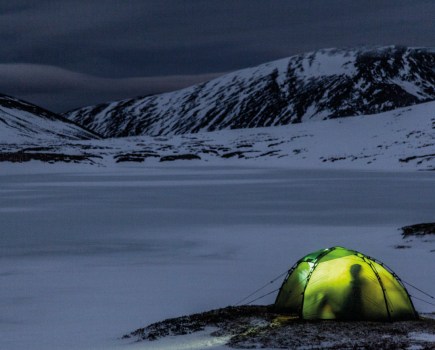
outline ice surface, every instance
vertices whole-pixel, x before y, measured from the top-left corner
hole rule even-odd
[[[433,220],[435,205],[435,179],[432,172],[381,172],[330,170],[293,170],[284,168],[236,166],[179,166],[145,167],[132,165],[114,168],[38,166],[23,164],[19,167],[13,165],[0,176],[0,221],[2,225],[0,249],[0,348],[13,350],[30,349],[153,349],[153,343],[132,345],[118,339],[122,334],[158,320],[230,305],[285,271],[300,257],[319,248],[341,245],[361,251],[386,263],[403,279],[433,293],[434,277],[433,242],[409,242],[410,249],[394,249],[396,245],[403,244],[398,228],[405,225]],[[185,349],[222,348],[218,340],[192,337]],[[417,309],[423,312],[435,312],[434,306],[415,301]],[[272,295],[261,301],[266,304],[274,301]],[[167,348],[177,343],[168,339]]]

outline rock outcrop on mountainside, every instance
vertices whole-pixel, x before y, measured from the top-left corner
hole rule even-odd
[[[378,113],[402,107],[435,100],[435,51],[431,49],[397,47],[391,46],[374,49],[345,50],[327,49],[287,58],[231,73],[207,82],[174,92],[107,103],[79,109],[63,114],[68,118],[106,137],[115,137],[145,135],[171,135],[228,129],[250,128],[283,125],[302,122]]]

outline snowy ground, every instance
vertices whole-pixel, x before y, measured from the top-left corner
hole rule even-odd
[[[358,250],[383,261],[405,280],[433,294],[435,282],[434,269],[435,243],[427,239],[403,241],[398,227],[435,220],[435,178],[433,172],[411,172],[273,168],[262,162],[258,167],[177,163],[154,166],[130,163],[101,168],[95,166],[49,164],[30,162],[21,164],[0,163],[0,219],[1,225],[0,264],[0,348],[12,350],[37,349],[184,349],[223,348],[222,339],[211,338],[204,334],[167,339],[161,343],[132,343],[118,339],[125,333],[163,319],[232,305],[257,288],[288,269],[301,256],[320,248],[339,245]],[[435,313],[435,307],[416,300],[415,305],[420,312]],[[274,294],[262,300],[265,305],[273,302]],[[404,243],[411,248],[395,249]],[[411,295],[422,296],[410,289]],[[424,338],[432,335],[415,334]]]

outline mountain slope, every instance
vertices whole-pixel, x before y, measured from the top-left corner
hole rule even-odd
[[[308,121],[378,113],[435,99],[435,50],[395,47],[385,47],[371,50],[343,50],[329,49],[291,57],[235,72],[202,84],[174,92],[87,107],[66,113],[66,117],[107,137],[143,135],[170,135],[227,129],[248,128],[283,125]]]
[[[64,142],[58,141],[44,143],[44,149],[27,147],[24,151],[22,146],[17,144],[4,148],[7,154],[0,154],[0,161],[23,162],[29,160],[80,162],[106,167],[136,167],[142,169],[171,163],[216,166],[228,165],[233,166],[273,166],[306,169],[332,168],[375,170],[435,170],[435,101],[434,101],[376,114],[284,126],[247,129],[223,130],[218,131],[168,136],[142,136],[97,140]]]
[[[27,102],[5,95],[0,95],[0,143],[18,143],[36,139],[49,140],[53,140],[61,138],[68,140],[83,140],[99,138],[96,134],[81,127],[63,117]]]

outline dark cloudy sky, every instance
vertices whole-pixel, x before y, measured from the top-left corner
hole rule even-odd
[[[64,111],[77,107],[111,100],[172,90],[214,77],[220,73],[231,71],[299,53],[327,47],[347,47],[383,45],[435,46],[435,0],[128,0],[15,0],[0,2],[0,92],[22,98],[55,111]]]

